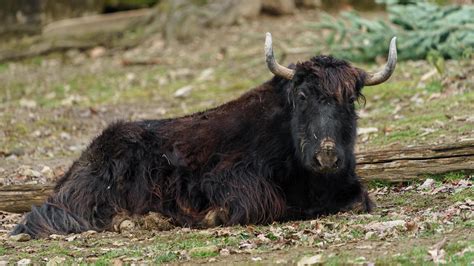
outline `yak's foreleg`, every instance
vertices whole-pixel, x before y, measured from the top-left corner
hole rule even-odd
[[[376,206],[376,205],[370,197],[365,187],[362,187],[362,189],[360,193],[354,202],[347,207],[346,206],[346,210],[355,212],[356,213],[370,213]]]

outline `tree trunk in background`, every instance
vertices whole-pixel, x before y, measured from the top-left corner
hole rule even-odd
[[[102,11],[104,0],[83,0],[79,1],[61,0],[2,0],[0,8],[0,33],[1,39],[18,36],[37,34],[41,33],[42,26],[51,22],[63,19],[83,16],[100,13]]]
[[[262,3],[262,9],[268,13],[276,15],[281,15],[290,14],[294,13],[296,8],[295,5],[295,1],[293,0],[263,0]]]
[[[216,27],[232,25],[239,22],[243,19],[254,18],[260,13],[261,7],[261,0],[210,0],[206,1],[188,0],[162,0],[156,7],[155,23],[152,29],[163,32],[164,39],[169,43],[175,40],[186,41],[190,40],[194,35],[198,35],[208,27]]]

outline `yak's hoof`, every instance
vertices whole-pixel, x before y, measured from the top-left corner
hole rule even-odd
[[[349,211],[360,214],[364,213],[368,213],[372,212],[376,205],[372,200],[367,193],[365,193],[362,198],[362,199],[356,202],[350,206]]]
[[[134,229],[149,230],[156,230],[161,231],[170,230],[174,228],[170,218],[167,218],[158,213],[152,212],[144,215],[135,215],[131,216],[126,214],[117,214],[113,219],[111,226],[111,230],[117,232],[121,232],[130,231]]]
[[[217,208],[211,210],[206,214],[201,223],[202,226],[206,228],[214,227],[224,225],[227,223],[228,219],[228,211],[222,208]]]
[[[131,230],[136,227],[135,226],[135,222],[133,221],[133,217],[123,213],[121,213],[114,216],[110,227],[111,231],[118,232],[130,231]]]

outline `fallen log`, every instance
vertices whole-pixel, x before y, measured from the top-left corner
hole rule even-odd
[[[356,154],[357,165],[356,172],[365,180],[382,180],[390,182],[401,182],[413,180],[431,174],[440,174],[458,171],[474,171],[474,141],[465,141],[449,144],[420,146],[398,149],[387,149],[363,152]]]
[[[16,213],[20,213],[30,211],[32,205],[39,205],[52,193],[54,185],[52,184],[42,185],[33,184],[29,185],[16,185],[0,186],[0,210],[10,212]]]
[[[370,151],[363,152],[356,154],[357,160],[357,172],[365,181],[376,180],[381,180],[391,182],[401,182],[415,180],[428,174],[441,174],[456,171],[465,171],[474,172],[474,141],[465,141],[449,144],[421,146],[398,149],[390,149]],[[0,186],[0,210],[17,213],[25,212],[30,210],[32,205],[39,205],[52,193],[53,187],[52,183],[47,185],[16,185]]]
[[[147,34],[142,34],[132,33],[133,37],[123,38],[128,32],[146,25],[152,20],[154,13],[154,9],[142,9],[109,14],[97,15],[61,20],[49,24],[44,27],[41,35],[28,38],[14,42],[7,43],[0,45],[0,62],[12,60],[18,60],[31,57],[43,55],[55,52],[60,52],[72,49],[85,50],[97,46],[102,46],[119,49],[124,48],[133,47],[137,45],[147,38]]]

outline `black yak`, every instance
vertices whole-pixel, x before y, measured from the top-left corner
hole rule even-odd
[[[178,118],[114,123],[107,128],[95,139],[58,182],[53,193],[43,205],[34,208],[10,234],[26,233],[35,238],[56,234],[76,233],[88,230],[111,230],[114,217],[119,214],[140,215],[155,212],[170,218],[175,225],[195,227],[225,226],[239,224],[261,224],[294,219],[309,219],[346,210],[371,211],[373,204],[355,171],[354,147],[356,139],[357,116],[354,103],[363,96],[361,92],[363,87],[382,83],[390,77],[396,65],[396,50],[395,37],[390,44],[388,62],[380,72],[368,73],[344,61],[328,56],[317,56],[288,68],[280,65],[274,59],[271,35],[267,33],[265,44],[266,64],[275,77],[244,94],[237,99],[212,109]]]

